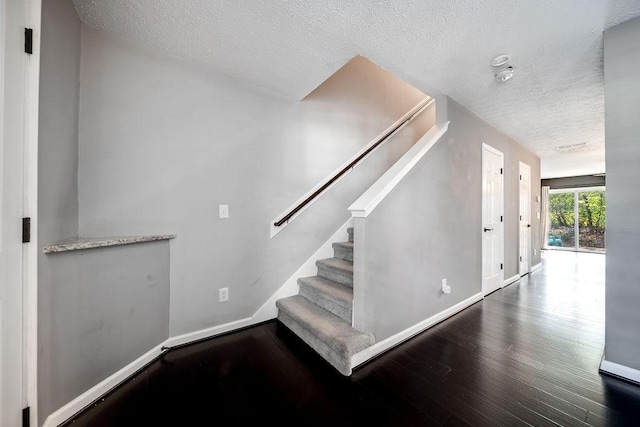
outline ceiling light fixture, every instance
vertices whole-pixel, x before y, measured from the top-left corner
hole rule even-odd
[[[564,153],[572,152],[584,149],[589,145],[588,141],[583,143],[576,144],[572,144],[561,146],[554,147],[557,152]]]
[[[509,61],[510,57],[508,54],[502,54],[495,57],[491,60],[491,65],[495,67],[497,67],[501,66],[505,64]]]
[[[495,74],[495,77],[498,82],[505,82],[509,80],[513,77],[514,73],[514,69],[511,65],[499,71]]]
[[[500,83],[506,82],[512,78],[514,74],[514,70],[513,66],[509,65],[508,62],[510,59],[510,55],[506,54],[500,54],[491,59],[491,64],[493,67],[498,68],[494,73],[495,79]]]

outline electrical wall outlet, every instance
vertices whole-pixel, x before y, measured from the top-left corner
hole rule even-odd
[[[229,300],[229,289],[227,288],[220,288],[219,291],[219,302],[224,302]]]
[[[537,254],[537,250],[538,249],[534,248],[534,256],[538,255]]]
[[[227,205],[219,205],[219,218],[224,219],[229,218],[229,206]]]

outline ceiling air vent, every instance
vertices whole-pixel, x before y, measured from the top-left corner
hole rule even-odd
[[[559,152],[560,153],[568,153],[582,150],[588,147],[589,143],[587,142],[583,142],[585,143],[573,144],[572,144],[560,146],[555,147],[555,151]]]

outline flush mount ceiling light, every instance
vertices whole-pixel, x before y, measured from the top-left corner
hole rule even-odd
[[[588,141],[583,143],[576,144],[572,144],[561,146],[554,147],[557,152],[564,153],[572,152],[584,149],[589,145]]]
[[[495,79],[500,83],[506,82],[512,78],[514,74],[514,70],[513,66],[509,65],[508,62],[510,59],[510,55],[506,54],[501,54],[494,57],[491,61],[491,65],[498,69],[494,73]]]
[[[510,57],[508,54],[502,54],[495,57],[491,60],[491,65],[495,67],[497,67],[501,66],[505,64],[509,61]]]
[[[495,74],[495,77],[498,82],[505,82],[509,80],[513,77],[514,73],[514,70],[512,66],[509,66],[499,71]]]

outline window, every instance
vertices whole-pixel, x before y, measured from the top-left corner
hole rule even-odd
[[[601,187],[576,190],[551,190],[549,196],[549,234],[547,242],[547,248],[565,248],[574,250],[605,251],[605,234],[606,204],[605,189]]]

